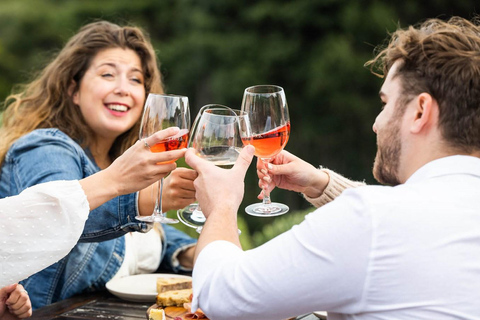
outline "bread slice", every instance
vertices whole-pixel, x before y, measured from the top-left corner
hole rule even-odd
[[[149,313],[149,320],[166,320],[165,313],[163,309],[151,309]]]
[[[186,303],[190,302],[190,297],[192,294],[192,290],[191,288],[189,289],[185,289],[168,291],[159,293],[157,296],[156,303],[161,307],[175,306],[179,306],[182,307],[184,303]]]
[[[192,280],[188,278],[172,277],[174,278],[157,278],[157,293],[160,293],[174,290],[191,289],[192,287]]]

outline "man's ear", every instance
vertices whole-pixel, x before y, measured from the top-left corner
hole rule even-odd
[[[430,94],[426,93],[422,93],[416,97],[416,102],[413,120],[410,130],[413,133],[419,133],[423,130],[427,129],[436,124],[438,119],[438,105],[436,101]]]
[[[68,95],[71,97],[74,104],[78,105],[78,97],[77,82],[73,80],[72,80],[68,88]]]

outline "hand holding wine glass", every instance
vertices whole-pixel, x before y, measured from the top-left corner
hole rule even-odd
[[[233,166],[240,152],[243,145],[241,138],[241,131],[249,131],[249,124],[247,115],[239,110],[233,110],[227,107],[220,105],[213,104],[202,107],[194,123],[191,137],[189,145],[195,149],[197,155],[211,162],[220,167],[224,168]],[[194,203],[177,212],[179,219],[188,226],[195,228],[199,234],[206,219],[199,205]]]
[[[187,147],[190,125],[190,113],[189,109],[188,98],[184,96],[157,94],[149,94],[146,101],[140,129],[139,137],[152,152],[161,152],[183,148]],[[163,177],[158,182],[157,194],[155,198],[155,206],[151,216],[136,216],[136,219],[143,221],[166,223],[179,223],[176,219],[167,218],[165,213],[162,210],[162,199]],[[179,134],[159,142],[152,146],[147,144],[144,139],[158,131],[169,127],[176,127],[180,128]],[[168,162],[174,162],[174,160]]]
[[[270,191],[277,187],[283,189],[303,194],[310,198],[316,198],[321,196],[329,182],[330,178],[326,172],[317,168],[309,163],[283,149],[273,160],[267,170],[261,161],[257,161],[257,172],[259,179],[259,185],[264,187],[264,180],[267,176],[268,186],[265,187]],[[258,197],[263,200],[263,190]]]
[[[290,122],[286,97],[283,88],[273,85],[261,85],[249,87],[245,90],[242,103],[242,111],[248,114],[251,126],[251,134],[247,136],[242,137],[244,144],[252,144],[255,148],[255,155],[262,161],[265,166],[283,149],[288,141],[290,132]],[[263,202],[247,206],[245,210],[248,214],[256,216],[265,217],[277,216],[288,212],[289,208],[284,204],[271,202],[268,189],[264,186],[263,191]]]

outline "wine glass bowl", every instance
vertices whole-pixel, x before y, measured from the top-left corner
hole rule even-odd
[[[282,151],[287,142],[288,142],[290,129],[290,123],[286,124],[271,130],[264,133],[260,133],[243,139],[244,144],[252,144],[255,148],[255,155],[263,161],[267,161],[271,159],[281,151]]]
[[[218,108],[218,106],[225,107],[220,105],[211,105],[204,110],[203,114],[200,118],[193,136],[191,140],[191,145],[196,151],[197,155],[213,163],[218,166],[225,167],[231,167],[237,159],[243,145],[240,134],[240,122],[238,115],[240,111],[235,112],[233,109]]]
[[[161,94],[149,94],[146,101],[141,123],[139,135],[140,140],[146,138],[158,131],[170,127],[178,127],[180,130],[176,135],[168,138],[150,147],[150,152],[163,152],[187,147],[189,135],[190,123],[190,114],[188,98],[184,96]],[[176,219],[168,218],[162,210],[162,200],[163,178],[158,181],[157,194],[155,198],[155,205],[152,215],[148,216],[141,216],[137,215],[136,219],[141,221],[156,222],[171,224],[180,222]],[[176,160],[162,162],[158,164],[172,163]]]
[[[213,104],[202,107],[192,127],[192,133],[190,139],[189,146],[195,149],[197,155],[211,162],[217,166],[225,168],[233,166],[239,155],[243,145],[241,137],[243,131],[249,131],[249,125],[248,116],[239,110],[234,110],[222,105]],[[186,225],[195,228],[200,233],[206,219],[201,210],[200,206],[195,203],[177,211],[177,215],[180,221]]]
[[[245,89],[242,104],[242,110],[249,115],[251,133],[242,137],[243,143],[255,146],[255,155],[266,165],[284,148],[288,141],[290,133],[290,122],[286,97],[283,88],[273,85],[260,85],[250,87]],[[247,206],[245,210],[248,214],[255,216],[266,217],[276,216],[287,213],[290,209],[284,204],[271,202],[269,193],[267,191],[266,186],[263,189],[263,199],[262,203],[258,203]]]

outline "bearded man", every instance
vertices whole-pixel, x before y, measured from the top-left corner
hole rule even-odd
[[[477,22],[455,17],[447,21],[431,19],[418,26],[395,32],[386,48],[367,64],[376,72],[378,66],[386,78],[379,93],[383,106],[373,125],[378,148],[373,170],[376,180],[389,186],[368,186],[348,180],[329,170],[320,170],[284,150],[266,169],[259,161],[257,168],[261,184],[268,183],[270,190],[277,187],[303,193],[306,199],[318,207],[302,223],[259,247],[248,251],[241,250],[235,217],[243,196],[243,179],[253,156],[253,147],[246,146],[234,167],[227,172],[196,156],[192,150],[187,151],[186,162],[200,174],[195,181],[196,196],[207,219],[196,248],[193,276],[193,309],[200,306],[210,319],[283,319],[317,310],[328,310],[328,319],[478,319],[480,312],[480,190],[480,29]]]

